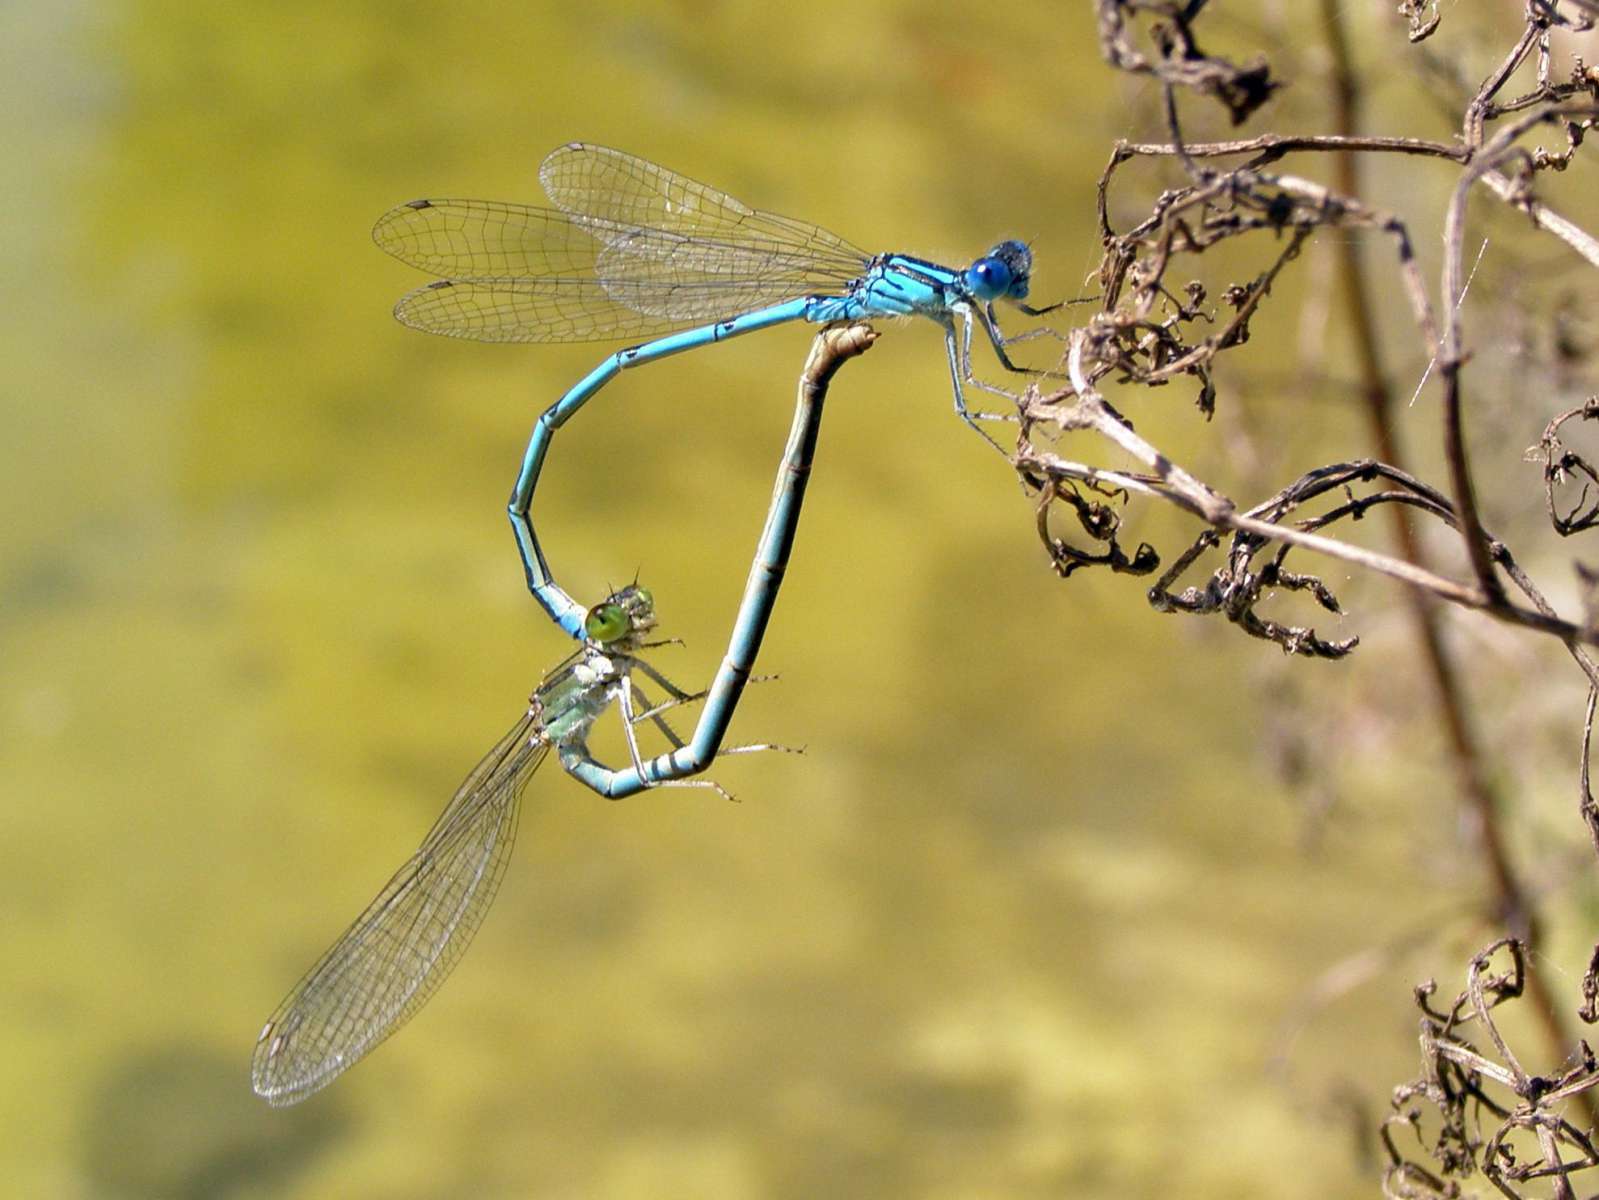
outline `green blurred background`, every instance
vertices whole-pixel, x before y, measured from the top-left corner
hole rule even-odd
[[[1457,986],[1459,946],[1403,958],[1289,1036],[1305,989],[1343,956],[1406,934],[1441,883],[1474,894],[1472,866],[1425,868],[1413,832],[1452,805],[1427,732],[1392,760],[1380,712],[1349,750],[1335,819],[1317,821],[1261,751],[1261,729],[1301,677],[1351,689],[1383,659],[1303,665],[1209,623],[1153,615],[1138,580],[1053,577],[1014,477],[952,417],[937,330],[898,326],[836,382],[800,542],[760,667],[782,674],[746,700],[733,736],[806,745],[807,755],[732,759],[715,773],[741,804],[685,788],[607,805],[549,766],[527,796],[518,848],[494,913],[449,984],[399,1037],[306,1106],[273,1112],[248,1092],[254,1034],[284,992],[399,864],[566,644],[526,597],[503,507],[533,417],[606,351],[597,347],[494,348],[423,337],[388,318],[393,299],[422,280],[371,246],[370,224],[392,204],[426,193],[540,201],[534,169],[548,148],[575,137],[623,147],[873,247],[963,262],[1002,235],[1034,242],[1039,299],[1074,293],[1098,260],[1092,187],[1114,137],[1147,135],[1156,93],[1100,64],[1086,5],[993,5],[259,5],[71,1],[0,6],[8,201],[0,233],[3,357],[0,564],[0,1193],[31,1197],[934,1197],[1372,1195],[1369,1134],[1389,1088],[1415,1072],[1408,984],[1431,971]],[[723,648],[786,429],[808,333],[784,329],[623,377],[557,441],[539,498],[540,527],[560,577],[582,599],[641,573],[683,647],[654,660],[683,683],[707,680]],[[1227,454],[1174,388],[1149,407],[1150,426],[1209,469]],[[1287,371],[1299,309],[1290,283],[1254,361]],[[1381,646],[1384,590],[1357,630]],[[1327,430],[1359,430],[1343,400],[1326,407]],[[1353,14],[1365,46],[1390,5]],[[1218,33],[1247,43],[1256,5]]]

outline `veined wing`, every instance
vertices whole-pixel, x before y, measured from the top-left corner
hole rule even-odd
[[[684,230],[619,222],[552,209],[495,201],[425,198],[397,206],[378,220],[373,229],[374,242],[385,252],[428,273],[451,279],[606,278],[620,273],[600,265],[603,257],[674,263],[685,274],[747,280],[783,278],[820,287],[847,281],[860,273],[868,260],[858,252],[836,258],[818,259],[800,242],[758,235],[755,231],[702,231],[697,235]]]
[[[585,281],[536,279],[519,281],[438,281],[404,295],[393,310],[397,319],[409,326],[431,333],[489,342],[582,342],[642,338],[725,318],[804,294],[800,289],[773,293],[769,284],[715,281],[701,284],[664,284],[654,281]]]
[[[819,261],[790,244],[773,241],[721,242],[526,206],[474,200],[424,200],[400,206],[384,216],[373,229],[376,244],[399,259],[445,279],[404,296],[394,311],[403,323],[432,332],[487,341],[570,342],[644,336],[722,318],[808,294],[839,292],[864,269],[861,259]]]
[[[295,1103],[320,1090],[408,1020],[438,988],[466,948],[492,902],[513,844],[521,792],[549,749],[533,715],[525,715],[473,769],[417,851],[283,1001],[262,1030],[252,1058],[253,1089],[275,1107]]]
[[[604,225],[654,230],[728,245],[781,246],[847,278],[857,274],[870,256],[844,239],[816,225],[751,207],[720,191],[639,157],[601,146],[575,142],[556,148],[540,164],[540,181],[551,201],[561,210]]]
[[[451,199],[423,199],[396,206],[377,221],[372,238],[381,249],[408,264],[443,278],[516,279],[535,277],[593,277],[595,258],[605,243],[606,231],[574,220],[569,214],[552,209],[492,201]]]

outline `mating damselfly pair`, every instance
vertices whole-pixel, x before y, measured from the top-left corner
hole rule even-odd
[[[726,656],[709,690],[694,697],[674,687],[635,654],[654,619],[652,596],[633,587],[585,609],[554,581],[534,528],[530,506],[553,434],[619,372],[648,362],[791,321],[828,324],[895,316],[927,316],[942,327],[957,414],[992,443],[966,402],[965,386],[1003,392],[976,379],[970,362],[973,326],[981,326],[1002,365],[1015,372],[993,306],[1003,299],[1035,317],[1050,310],[1027,306],[1032,254],[1024,242],[1004,240],[964,269],[896,253],[870,255],[817,226],[759,210],[650,162],[602,147],[572,142],[546,157],[539,176],[554,209],[476,200],[419,200],[400,206],[378,221],[373,238],[393,256],[443,278],[407,294],[394,309],[401,322],[431,332],[486,341],[573,342],[655,336],[608,357],[539,416],[508,507],[529,589],[551,619],[584,644],[535,691],[528,711],[469,776],[417,852],[282,1003],[259,1037],[252,1070],[254,1089],[276,1105],[296,1102],[325,1086],[413,1015],[447,974],[486,913],[509,851],[521,789],[552,747],[568,773],[603,795],[618,797],[663,784],[690,782],[716,758],[757,654],[793,544],[828,376],[876,336],[854,325],[819,339],[801,382],[796,420]],[[621,710],[632,764],[617,771],[593,760],[585,740],[595,721],[615,703]],[[661,718],[661,708],[703,699],[704,707],[692,738],[681,740]],[[674,749],[646,760],[632,730],[646,719],[660,727]],[[666,689],[665,706],[638,705],[634,669]]]

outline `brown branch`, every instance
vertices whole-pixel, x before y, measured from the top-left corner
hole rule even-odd
[[[1499,131],[1468,164],[1455,188],[1445,214],[1441,299],[1445,315],[1438,360],[1439,375],[1444,393],[1445,444],[1456,508],[1460,519],[1462,534],[1480,588],[1493,604],[1504,599],[1503,586],[1493,568],[1493,556],[1483,527],[1465,441],[1461,374],[1464,363],[1459,302],[1462,292],[1464,224],[1467,198],[1474,183],[1517,152],[1516,141],[1532,127],[1568,116],[1599,116],[1599,108],[1586,101],[1568,101],[1522,115]],[[1487,83],[1471,106],[1479,111],[1492,92]],[[1468,111],[1468,135],[1474,131]],[[1501,74],[1493,90],[1504,82]]]
[[[1582,821],[1599,851],[1599,807],[1590,788],[1590,744],[1599,696],[1599,572],[1580,568],[1581,619],[1562,618],[1513,555],[1486,527],[1467,443],[1465,373],[1472,357],[1463,330],[1464,245],[1470,192],[1477,183],[1597,267],[1599,239],[1533,193],[1538,174],[1568,169],[1599,120],[1599,73],[1576,59],[1565,78],[1555,73],[1551,31],[1593,29],[1599,0],[1520,0],[1524,21],[1514,43],[1483,80],[1460,84],[1458,141],[1361,134],[1360,93],[1336,0],[1323,0],[1320,14],[1332,49],[1332,130],[1195,143],[1184,136],[1179,99],[1184,88],[1214,96],[1225,65],[1199,53],[1192,28],[1205,0],[1097,0],[1102,50],[1113,65],[1160,78],[1165,140],[1117,142],[1101,175],[1096,202],[1103,245],[1101,310],[1069,336],[1068,387],[1021,397],[1016,469],[1038,496],[1033,519],[1061,575],[1092,566],[1145,575],[1160,562],[1154,547],[1121,548],[1124,508],[1135,495],[1175,505],[1205,525],[1147,592],[1158,611],[1223,615],[1243,632],[1304,656],[1342,658],[1359,642],[1268,619],[1256,608],[1273,590],[1294,592],[1331,613],[1342,611],[1326,581],[1288,566],[1290,554],[1306,549],[1399,581],[1434,687],[1464,806],[1474,817],[1495,920],[1533,945],[1537,903],[1509,857],[1503,800],[1435,608],[1440,600],[1561,640],[1590,685],[1577,780]],[[1378,457],[1317,466],[1247,511],[1142,437],[1099,390],[1108,376],[1120,387],[1157,387],[1192,378],[1202,415],[1215,411],[1219,357],[1246,344],[1259,311],[1309,238],[1329,229],[1365,229],[1388,235],[1416,331],[1439,376],[1447,494],[1405,472],[1371,274],[1354,237],[1332,239],[1356,370]],[[1390,1195],[1453,1195],[1451,1177],[1478,1168],[1505,1196],[1536,1180],[1548,1195],[1572,1196],[1570,1175],[1597,1165],[1592,1145],[1548,1105],[1574,1102],[1592,1126],[1599,1066],[1583,1044],[1577,1067],[1556,1079],[1528,1073],[1494,1025],[1493,1006],[1526,994],[1557,1061],[1571,1045],[1556,997],[1540,976],[1527,974],[1518,941],[1509,973],[1489,973],[1491,949],[1473,961],[1467,989],[1450,1012],[1430,1013],[1428,1074],[1415,1090],[1448,1107],[1436,1152],[1439,1174],[1401,1159],[1384,1129],[1394,1165],[1387,1182]],[[1365,154],[1432,159],[1460,166],[1443,218],[1444,255],[1435,293],[1424,283],[1405,224],[1366,201],[1358,166]],[[1562,446],[1558,430],[1585,407],[1552,420],[1543,440],[1547,508],[1561,535],[1599,527],[1599,468]],[[1132,227],[1119,231],[1110,220],[1110,185],[1124,163],[1157,156],[1172,159],[1187,175],[1183,185],[1160,193]],[[1184,263],[1238,238],[1257,251],[1255,273],[1218,291],[1178,273]],[[1470,565],[1469,581],[1450,579],[1429,567],[1415,525],[1436,520],[1456,532]],[[1364,549],[1328,533],[1380,507],[1390,514],[1396,553]],[[1039,444],[1040,432],[1059,445],[1076,434],[1093,434],[1137,466],[1113,469]],[[1450,11],[1429,0],[1410,0],[1400,6],[1413,42],[1433,36]],[[1274,169],[1292,154],[1334,155],[1332,186]],[[1050,526],[1054,510],[1070,511],[1093,549],[1077,547]],[[1521,139],[1539,124],[1559,128],[1565,145],[1525,147]],[[1198,587],[1178,583],[1212,551],[1224,560]],[[1584,995],[1599,1013],[1598,948]],[[1131,32],[1141,17],[1157,53],[1138,50]],[[1467,1106],[1500,1122],[1487,1134],[1466,1120]],[[1457,1034],[1470,1021],[1490,1046],[1480,1051]],[[1570,480],[1580,493],[1557,508],[1555,486]],[[1269,93],[1261,91],[1233,116],[1249,116]]]
[[[1364,152],[1408,154],[1466,162],[1471,152],[1463,146],[1429,140],[1403,137],[1363,136],[1350,134],[1296,135],[1265,134],[1254,138],[1234,141],[1186,144],[1183,149],[1192,158],[1220,157],[1247,154],[1258,155],[1248,166],[1264,166],[1294,152]],[[1123,141],[1116,142],[1116,154],[1123,159],[1137,156],[1170,157],[1177,153],[1177,147],[1169,143],[1144,143]]]
[[[1407,591],[1407,610],[1437,698],[1461,797],[1476,819],[1480,849],[1499,911],[1508,926],[1531,945],[1538,945],[1536,911],[1514,865],[1503,832],[1502,799],[1485,762],[1485,756],[1455,659],[1448,652],[1435,614],[1421,592]],[[1367,411],[1378,452],[1384,460],[1402,467],[1404,459],[1392,421],[1393,401],[1372,316],[1375,308],[1357,245],[1347,242],[1338,250],[1346,317],[1355,335],[1357,361]],[[1343,12],[1336,0],[1323,0],[1322,11],[1334,68],[1334,124],[1340,133],[1351,134],[1358,128],[1360,95],[1351,55],[1343,33]],[[1549,1047],[1557,1052],[1570,1042],[1556,1003],[1538,983],[1537,1008]],[[1395,509],[1391,526],[1403,559],[1423,565],[1423,549],[1401,510]],[[1361,194],[1358,157],[1353,153],[1341,155],[1335,166],[1338,189],[1348,194]],[[1599,1122],[1599,1108],[1591,1095],[1583,1096],[1590,1122]],[[1447,310],[1452,318],[1454,293],[1446,287]]]
[[[1068,361],[1073,390],[1023,400],[1023,432],[1015,462],[1022,475],[1083,481],[1155,497],[1174,504],[1218,528],[1300,546],[1390,577],[1433,596],[1528,629],[1551,634],[1563,641],[1599,645],[1599,633],[1547,612],[1514,604],[1502,591],[1496,598],[1400,558],[1247,516],[1230,500],[1190,474],[1119,419],[1087,380],[1081,353],[1089,338],[1079,329]],[[1052,423],[1065,432],[1088,429],[1100,434],[1154,470],[1152,475],[1137,475],[1073,462],[1035,446],[1025,431],[1034,424]],[[1489,554],[1500,557],[1504,550],[1494,541]]]

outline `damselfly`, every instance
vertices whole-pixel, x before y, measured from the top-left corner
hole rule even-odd
[[[533,429],[508,508],[530,591],[566,632],[581,638],[584,608],[554,581],[529,516],[533,495],[553,433],[620,371],[664,357],[791,321],[817,322],[922,315],[942,326],[958,415],[997,447],[975,419],[998,416],[968,410],[963,384],[1008,395],[974,377],[970,352],[973,324],[981,326],[1005,369],[1022,372],[1007,355],[993,305],[1003,299],[1033,317],[1052,310],[1026,305],[1033,259],[1025,242],[1005,240],[962,269],[899,253],[870,255],[818,226],[750,207],[723,193],[631,154],[574,142],[552,151],[539,174],[554,209],[476,200],[423,199],[401,205],[380,219],[373,232],[378,246],[406,263],[443,277],[402,297],[394,312],[403,323],[429,332],[484,341],[579,342],[671,334],[613,353],[543,413]]]

